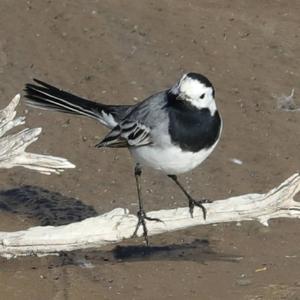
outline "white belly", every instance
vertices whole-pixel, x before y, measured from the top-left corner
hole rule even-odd
[[[202,163],[211,153],[217,144],[218,140],[212,147],[208,149],[204,149],[200,151],[195,153],[191,152],[183,151],[178,147],[172,146],[166,147],[148,146],[133,148],[129,149],[135,161],[141,164],[141,166],[147,166],[161,171],[167,174],[174,175],[184,173],[189,171],[193,169]]]

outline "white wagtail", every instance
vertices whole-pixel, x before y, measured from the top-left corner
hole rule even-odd
[[[147,229],[145,220],[156,221],[161,220],[148,217],[143,209],[143,200],[141,196],[140,179],[142,171],[142,167],[147,166],[161,171],[174,181],[188,198],[190,214],[193,218],[193,210],[196,205],[202,209],[204,218],[206,218],[206,210],[203,204],[209,200],[194,200],[177,179],[177,175],[192,170],[206,159],[218,143],[222,128],[222,121],[216,106],[214,88],[210,81],[203,75],[195,73],[189,73],[182,76],[180,80],[171,88],[155,94],[139,103],[132,105],[108,105],[95,102],[73,95],[41,81],[34,79],[37,84],[27,84],[25,89],[26,93],[26,101],[29,106],[86,116],[96,120],[112,130],[95,147],[124,147],[128,148],[136,163],[134,171],[136,182],[139,203],[138,222],[133,236],[135,236],[140,225],[142,225],[145,239],[148,245]]]

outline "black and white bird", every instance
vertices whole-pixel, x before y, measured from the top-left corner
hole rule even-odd
[[[71,94],[34,78],[35,84],[27,84],[25,89],[27,105],[39,108],[86,116],[95,119],[112,130],[95,147],[127,147],[135,160],[135,175],[139,202],[138,223],[133,236],[137,233],[138,228],[142,225],[145,239],[148,245],[147,229],[145,220],[156,221],[161,220],[148,217],[144,211],[140,185],[140,179],[143,167],[150,167],[164,173],[173,180],[188,198],[190,214],[193,218],[193,210],[196,205],[202,209],[204,218],[206,218],[206,210],[203,204],[209,200],[195,200],[178,181],[177,175],[190,171],[202,163],[211,153],[218,143],[222,129],[222,121],[215,103],[215,91],[213,85],[205,76],[195,73],[189,73],[183,75],[171,88],[157,93],[134,105],[108,105],[91,101]]]

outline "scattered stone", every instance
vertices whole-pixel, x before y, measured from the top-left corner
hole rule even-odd
[[[247,278],[242,278],[240,279],[239,279],[235,282],[240,286],[250,286],[248,285],[252,284],[252,280]]]

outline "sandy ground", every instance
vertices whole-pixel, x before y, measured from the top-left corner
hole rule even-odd
[[[22,90],[24,84],[36,77],[83,96],[107,103],[133,103],[156,91],[169,87],[183,72],[194,71],[206,74],[216,87],[217,103],[224,120],[224,129],[220,144],[208,160],[199,168],[181,177],[193,194],[212,199],[222,199],[232,195],[268,191],[298,170],[300,138],[300,112],[286,112],[278,110],[276,98],[283,94],[288,95],[295,87],[295,100],[299,99],[299,25],[300,1],[218,1],[206,0],[122,1],[118,0],[28,1],[2,0],[0,4],[0,75],[1,107],[5,106],[14,95]],[[129,241],[117,247],[88,252],[80,252],[54,257],[0,260],[0,299],[247,299],[300,299],[300,241],[298,220],[282,220],[271,221],[271,226],[266,228],[254,222],[201,227],[151,238],[151,249],[140,247],[142,240]],[[67,171],[61,176],[46,177],[24,169],[2,170],[0,174],[0,227],[2,231],[11,231],[39,224],[59,225],[93,216],[118,207],[127,207],[133,211],[138,208],[131,159],[126,150],[95,149],[94,145],[108,131],[94,121],[51,112],[43,112],[20,106],[19,115],[26,114],[28,127],[43,126],[42,138],[29,150],[66,157],[78,166],[75,170]],[[168,208],[186,205],[185,199],[168,179],[154,171],[146,170],[143,182],[147,210]],[[243,161],[242,165],[232,164],[231,157]]]

